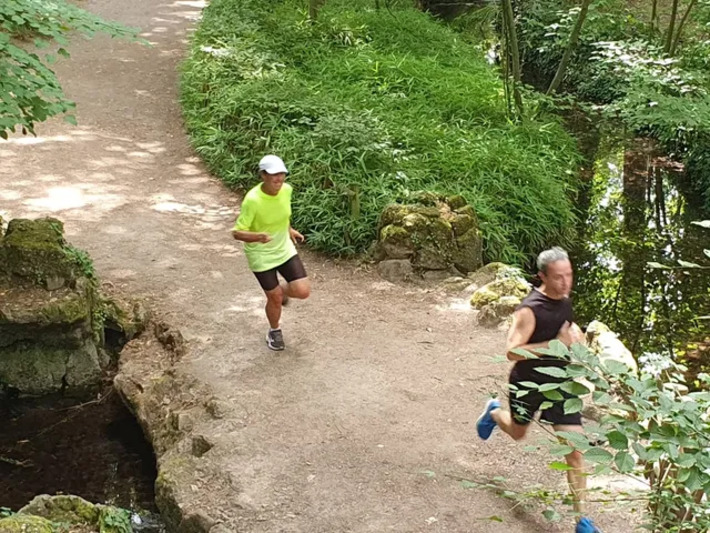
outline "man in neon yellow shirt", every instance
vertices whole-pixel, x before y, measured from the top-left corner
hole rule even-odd
[[[241,211],[232,232],[234,238],[245,243],[244,248],[250,269],[253,271],[267,298],[265,310],[270,326],[266,340],[268,348],[278,351],[283,350],[285,346],[280,325],[282,306],[286,304],[289,298],[306,299],[310,294],[310,282],[295,246],[295,242],[303,242],[304,236],[290,226],[292,187],[284,182],[288,171],[282,160],[274,155],[267,155],[259,162],[259,174],[263,182],[251,189],[245,196],[241,206]],[[285,283],[279,283],[277,272],[285,279]]]

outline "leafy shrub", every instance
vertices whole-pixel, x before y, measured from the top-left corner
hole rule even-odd
[[[388,202],[405,201],[413,191],[424,190],[462,194],[480,214],[487,258],[521,262],[543,246],[566,241],[574,220],[569,196],[578,152],[572,140],[555,121],[512,124],[507,120],[501,82],[477,49],[426,14],[406,6],[376,11],[368,1],[329,0],[312,24],[296,1],[216,0],[209,4],[182,73],[182,104],[194,146],[214,172],[232,186],[245,189],[256,184],[255,163],[265,152],[281,154],[293,172],[288,178],[294,183],[294,225],[306,231],[313,247],[335,254],[361,253],[375,239],[379,213]]]
[[[562,457],[577,449],[593,467],[593,475],[617,473],[645,480],[649,489],[620,494],[606,500],[616,505],[631,502],[645,501],[647,506],[642,529],[656,533],[706,531],[710,528],[710,420],[710,392],[689,392],[684,382],[685,367],[655,354],[641,360],[640,375],[633,374],[626,365],[614,360],[602,361],[583,345],[573,345],[570,350],[558,341],[551,341],[549,350],[543,350],[546,354],[567,359],[571,362],[566,368],[549,367],[539,368],[539,372],[573,380],[557,384],[545,384],[540,390],[550,401],[561,398],[560,389],[575,395],[591,392],[584,382],[594,385],[593,399],[597,405],[607,409],[599,429],[601,446],[590,443],[588,437],[577,433],[555,432],[551,451],[552,455]],[[565,412],[572,413],[582,411],[582,401],[577,397],[565,401]],[[710,375],[701,374],[697,377],[705,391],[710,385]],[[556,461],[550,465],[556,469],[564,469],[565,465]],[[526,357],[535,357],[521,350]],[[566,444],[560,445],[558,438]]]
[[[34,124],[56,115],[63,115],[73,110],[74,104],[66,98],[58,81],[50,66],[57,59],[57,55],[69,57],[65,47],[72,30],[89,38],[99,31],[112,36],[136,38],[136,31],[117,24],[108,22],[63,0],[48,2],[41,0],[3,0],[0,4],[0,110],[0,138],[7,138],[9,133],[19,127],[23,133],[34,133]],[[19,41],[32,39],[37,51],[28,51]],[[55,52],[43,54],[38,50],[46,49],[52,44],[59,45]],[[70,122],[76,121],[72,115],[66,115],[65,119]]]

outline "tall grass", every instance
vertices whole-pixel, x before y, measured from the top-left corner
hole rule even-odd
[[[495,71],[485,63],[482,52],[425,14],[405,6],[378,11],[366,0],[328,0],[314,25],[306,19],[305,3],[292,0],[212,0],[196,33],[182,75],[182,100],[186,122],[195,147],[213,171],[234,187],[247,188],[256,183],[255,164],[264,153],[278,153],[293,172],[289,178],[294,186],[294,226],[305,231],[312,246],[333,254],[352,254],[364,251],[376,237],[377,217],[387,202],[405,201],[412,192],[423,189],[462,194],[479,212],[487,259],[520,262],[547,245],[566,241],[574,220],[569,194],[577,154],[575,144],[557,123],[531,122],[516,126],[507,120],[501,84]]]

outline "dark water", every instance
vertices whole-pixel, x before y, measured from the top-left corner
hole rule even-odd
[[[710,266],[710,258],[703,251],[710,248],[710,231],[692,223],[710,217],[701,213],[692,196],[685,194],[683,167],[657,154],[649,144],[640,140],[624,143],[612,138],[602,138],[587,176],[588,181],[579,200],[581,219],[578,244],[572,252],[577,271],[575,308],[579,321],[584,324],[598,318],[617,332],[636,357],[650,353],[669,354],[686,361],[698,371],[710,369],[710,322],[697,317],[710,315],[710,270],[680,268],[679,260]],[[673,270],[661,270],[649,267],[650,262],[671,266]]]
[[[103,393],[104,399],[81,406],[76,400],[56,398],[20,402],[4,400],[0,408],[0,506],[17,510],[38,494],[75,494],[95,503],[106,503],[133,510],[156,511],[154,501],[155,461],[151,447],[144,438],[141,428],[115,392],[111,388]]]

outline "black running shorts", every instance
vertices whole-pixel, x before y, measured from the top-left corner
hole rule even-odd
[[[511,414],[515,423],[519,425],[527,425],[532,421],[536,413],[540,408],[543,402],[550,401],[540,391],[527,389],[514,381],[510,381],[511,385],[515,385],[520,390],[531,390],[527,394],[519,398],[516,395],[515,390],[509,391],[509,405]],[[541,411],[540,420],[555,425],[582,425],[582,417],[580,412],[568,414],[564,413],[564,400],[577,397],[557,388],[557,390],[563,395],[564,399],[553,403],[551,407]]]
[[[296,280],[306,278],[307,276],[303,263],[298,255],[295,255],[286,262],[270,270],[259,272],[254,272],[257,279],[263,290],[268,292],[276,288],[279,284],[277,272],[289,283]]]

